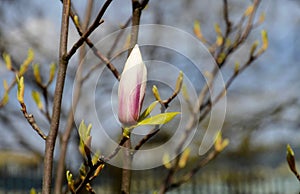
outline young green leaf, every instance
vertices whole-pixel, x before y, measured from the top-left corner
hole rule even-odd
[[[200,22],[196,20],[195,22],[194,20],[194,29],[193,27],[194,33],[198,39],[202,41],[204,43],[206,43],[207,42],[202,33],[201,28]]]
[[[90,134],[92,126],[90,123],[88,126],[88,128],[85,124],[83,119],[81,123],[80,122],[79,130],[78,128],[80,138],[85,142],[85,141]]]
[[[50,64],[50,69],[49,76],[48,85],[51,84],[54,78],[56,69],[56,65],[57,64],[54,63]]]
[[[76,14],[74,17],[74,22],[76,26],[80,26],[79,18]]]
[[[218,64],[221,64],[224,60],[226,58],[226,54],[224,52],[220,53],[220,54],[217,60]],[[222,44],[222,43],[221,42],[221,44]]]
[[[184,168],[186,165],[188,158],[190,154],[190,150],[191,152],[190,148],[188,148],[184,150],[180,158],[178,165],[180,168]]]
[[[5,91],[8,91],[9,89],[9,87],[7,82],[4,78],[3,82],[3,86]]]
[[[240,65],[238,61],[235,63],[234,69],[234,73],[237,74],[238,73],[240,69]]]
[[[10,55],[6,53],[3,53],[3,59],[5,63],[8,70],[12,70],[12,64]]]
[[[68,170],[67,169],[66,175],[69,189],[73,192],[75,191],[74,186],[74,181],[72,173]]]
[[[168,153],[165,153],[163,156],[162,161],[165,167],[165,168],[170,169],[172,166],[170,159],[170,157]]]
[[[250,56],[253,56],[255,51],[256,51],[258,44],[259,46],[259,42],[257,39],[252,45],[251,49],[250,50]]]
[[[227,139],[223,139],[221,131],[220,133],[219,131],[216,137],[214,146],[216,151],[219,152],[223,151],[228,145],[229,144],[229,140]]]
[[[139,122],[138,122],[137,126],[146,125],[156,125],[165,124],[171,121],[176,115],[180,114],[180,112],[170,112],[166,113],[162,113],[149,118],[143,120]]]
[[[32,49],[29,49],[28,51],[28,55],[26,59],[27,60],[24,60],[23,64],[21,64],[19,72],[19,76],[22,76],[27,70],[31,62],[33,61],[34,57],[34,53]]]
[[[37,194],[36,190],[33,188],[31,188],[30,193],[31,194]]]
[[[176,82],[175,92],[177,95],[180,91],[182,87],[183,79],[183,73],[181,70],[180,72]]]
[[[41,100],[40,97],[40,96],[38,92],[33,90],[32,93],[32,97],[38,108],[41,110],[43,109],[43,105]]]
[[[9,101],[9,96],[7,92],[5,92],[3,97],[1,101],[0,100],[0,104],[3,106],[6,105]]]
[[[33,71],[35,79],[38,84],[42,84],[42,80],[41,79],[39,65],[38,64],[34,64],[33,67]]]
[[[94,173],[93,177],[97,177],[102,170],[105,166],[105,164],[102,164],[98,166]]]
[[[17,98],[20,103],[24,103],[24,87],[25,89],[24,83],[24,79],[23,75],[20,79],[17,75],[16,78],[18,86],[17,97]]]
[[[217,46],[221,46],[223,44],[224,38],[223,37],[218,35],[216,41]]]
[[[217,22],[214,26],[215,27],[215,31],[217,34],[217,35],[222,37],[223,35],[222,36],[222,31],[220,26]]]
[[[298,174],[298,173],[295,162],[294,152],[290,145],[288,143],[287,148],[287,153],[286,158],[290,169],[294,174]]]
[[[84,157],[86,157],[85,146],[82,140],[79,142],[79,147],[78,147],[80,154]]]
[[[152,90],[153,94],[157,101],[161,102],[161,98],[157,87],[154,85],[153,84]]]
[[[245,10],[244,15],[244,16],[248,16],[252,14],[254,10],[254,5],[251,5]]]
[[[91,138],[90,134],[92,126],[90,123],[87,127],[85,124],[83,119],[82,122],[81,122],[78,130],[80,138],[79,149],[79,150],[83,157],[84,156],[90,155]]]
[[[69,183],[71,183],[73,180],[73,175],[72,174],[68,169],[66,173],[67,181]]]
[[[152,111],[156,106],[158,102],[159,101],[155,101],[149,105],[140,116],[139,120],[137,121],[141,121],[145,119]]]
[[[265,51],[268,47],[268,35],[266,30],[262,30],[261,33],[263,45],[262,44],[262,49]]]
[[[93,154],[92,161],[93,165],[95,165],[100,156],[100,152],[98,150],[97,152]]]

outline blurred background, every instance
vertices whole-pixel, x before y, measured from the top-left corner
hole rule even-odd
[[[229,78],[235,61],[242,61],[245,57],[245,53],[254,40],[260,40],[260,29],[267,29],[269,38],[269,49],[244,72],[237,78],[227,93],[227,108],[226,119],[222,130],[223,136],[230,139],[230,143],[227,149],[215,160],[205,167],[192,181],[181,188],[181,193],[300,193],[300,186],[293,174],[289,172],[285,159],[286,155],[286,144],[291,144],[295,151],[296,157],[300,154],[300,94],[300,49],[300,39],[299,35],[300,27],[300,2],[296,0],[263,0],[258,12],[265,12],[265,22],[259,27],[254,29],[249,40],[228,62],[222,71],[225,81]],[[59,0],[50,2],[43,0],[20,1],[16,0],[0,0],[0,53],[10,53],[15,65],[21,64],[26,57],[28,48],[32,48],[35,53],[35,63],[40,63],[42,70],[42,74],[48,75],[49,64],[53,62],[57,63],[60,27],[60,21],[62,5]],[[6,190],[12,192],[27,193],[31,187],[40,188],[41,184],[42,155],[44,150],[43,140],[32,130],[23,116],[16,98],[16,87],[10,92],[10,102],[0,110],[0,192]],[[180,1],[168,0],[154,1],[150,0],[149,4],[142,14],[141,24],[160,24],[172,26],[193,34],[193,24],[195,20],[200,20],[203,33],[206,38],[213,40],[215,35],[214,24],[218,23],[224,28],[222,8],[222,1],[216,0],[192,0]],[[91,39],[96,42],[111,33],[119,29],[131,15],[131,4],[129,0],[114,0],[104,17],[105,22],[91,35]],[[155,189],[159,183],[154,179],[165,170],[161,167],[156,169],[134,172],[134,180],[141,176],[146,177],[143,183],[133,183],[133,191],[138,193],[145,188],[149,190]],[[79,57],[75,56],[70,63],[64,100],[61,127],[65,124],[68,110],[71,104],[73,84]],[[67,168],[76,171],[82,162],[76,146],[78,142],[76,130],[72,135],[67,158]],[[229,0],[229,13],[231,21],[236,21],[252,1]],[[30,95],[29,91],[25,94],[28,108],[35,116],[38,123],[43,129],[47,129],[49,125],[46,119],[37,109]],[[103,173],[105,178],[100,178],[97,183],[108,187],[113,181],[117,185],[120,169],[109,167]],[[163,61],[176,63],[177,58],[167,54],[162,55],[157,51],[145,48],[142,52],[146,57],[158,58]],[[0,80],[12,80],[14,75],[6,69],[3,61],[0,60]],[[37,89],[31,69],[25,74],[28,78],[26,84],[26,90]],[[74,7],[82,18],[84,13],[86,1],[74,0]],[[76,30],[71,23],[69,46],[78,39]],[[101,0],[95,0],[92,14],[94,18],[104,2]],[[81,103],[80,115],[88,115],[89,102]],[[116,62],[117,70],[122,71],[124,58]],[[114,76],[106,75],[109,88],[113,84]],[[110,95],[111,89],[105,90],[98,95]],[[159,136],[158,140],[166,138],[171,135],[167,133]],[[51,99],[55,88],[51,85],[49,93]],[[1,84],[0,89],[0,98],[5,93]],[[112,115],[104,115],[103,120],[111,119]],[[102,109],[104,105],[99,101],[99,115]],[[83,101],[88,94],[84,93],[82,97]]]

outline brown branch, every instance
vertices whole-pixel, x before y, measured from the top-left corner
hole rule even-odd
[[[229,18],[228,9],[228,4],[227,0],[223,0],[223,5],[224,3],[223,8],[223,15],[224,15],[223,17],[225,21],[226,27],[225,37],[227,37],[231,31],[231,28],[232,24]]]
[[[86,41],[89,35],[102,23],[101,20],[104,14],[112,1],[113,0],[106,0],[106,1],[99,12],[97,16],[92,24],[87,30],[88,31],[84,32],[77,42],[76,42],[67,54],[66,57],[67,60],[71,58],[82,44]]]
[[[228,0],[224,0],[224,19],[226,23],[226,34],[228,31],[227,38],[231,32],[232,33],[237,30],[238,31],[236,34],[237,37],[235,41],[226,51],[222,50],[221,51],[215,58],[215,60],[219,67],[222,68],[225,64],[228,58],[233,53],[243,44],[248,37],[250,33],[253,26],[253,20],[257,9],[261,0],[256,0],[253,4],[253,10],[249,18],[243,34],[242,33],[242,27],[245,19],[246,19],[245,15],[243,15],[239,22],[237,26],[235,26],[232,31],[231,28],[229,21],[230,23],[228,16],[228,11],[226,7],[228,6],[227,1]],[[201,116],[200,115],[199,123],[203,120],[210,111],[212,104],[209,98],[202,106],[201,104],[201,109],[204,109],[204,110],[205,111],[201,114],[206,116]],[[225,54],[224,58],[225,59],[220,62],[218,60],[223,51]],[[249,65],[256,59],[250,59],[253,61],[249,62],[250,61],[246,62],[250,64],[247,65]],[[217,73],[216,68],[213,73],[213,77]],[[258,53],[258,56],[254,57],[256,58],[263,53]],[[205,109],[208,106],[210,106],[209,109]],[[225,90],[222,92],[224,93],[227,91]],[[251,56],[249,57],[253,57],[255,56]],[[227,89],[226,86],[225,89]],[[224,46],[223,49],[225,48]]]
[[[79,63],[77,71],[76,82],[74,91],[73,96],[73,102],[72,106],[69,111],[67,121],[66,127],[61,139],[60,152],[59,160],[57,166],[56,176],[55,183],[55,193],[58,194],[62,193],[62,185],[64,181],[65,175],[64,171],[65,169],[65,161],[67,149],[71,133],[73,129],[74,123],[74,113],[76,109],[80,96],[83,82],[81,82],[83,64],[82,62],[86,53],[84,45],[82,45],[80,49]],[[83,30],[86,30],[90,20],[93,4],[93,0],[89,0],[87,4],[86,11],[86,13],[83,25]]]
[[[223,53],[226,46],[227,39],[228,39],[231,32],[232,26],[232,24],[229,18],[228,9],[228,4],[227,0],[223,0],[223,20],[224,18],[226,28],[224,38],[223,36],[223,41],[220,47],[220,49],[217,59],[219,58],[222,53]]]
[[[109,0],[104,3],[103,7],[102,7],[93,23],[85,33],[82,32],[86,30],[88,25],[91,14],[92,6],[92,1],[89,2],[87,7],[85,21],[82,28],[79,22],[75,20],[75,16],[79,17],[74,10],[70,8],[70,13],[68,14],[72,19],[76,27],[78,32],[81,37],[74,45],[71,49],[69,53],[66,54],[65,60],[69,60],[71,56],[73,56],[78,48],[82,45],[85,40],[90,47],[91,47],[93,51],[98,57],[106,62],[108,67],[109,67],[117,78],[119,78],[119,73],[109,61],[95,48],[93,44],[88,38],[89,35],[103,22],[101,19],[112,0]],[[57,171],[57,177],[55,187],[55,193],[61,193],[62,183],[64,172],[63,174],[67,147],[71,132],[73,127],[74,117],[73,113],[74,109],[71,109],[68,115],[67,123],[66,127],[65,132],[61,139],[61,151],[59,163]],[[81,74],[80,76],[76,78],[77,82],[74,94],[74,107],[78,102],[79,98],[81,89],[80,89],[83,83]],[[85,52],[83,48],[80,53],[80,58],[83,59]],[[80,64],[78,71],[82,72],[82,64]]]
[[[167,108],[168,108],[170,103],[176,98],[181,90],[182,84],[182,80],[180,81],[177,80],[177,83],[175,87],[177,87],[169,98],[165,100],[157,99],[161,105],[161,113],[164,113]],[[156,125],[150,132],[141,139],[135,147],[134,150],[136,151],[132,154],[134,154],[150,139],[160,131],[159,125]],[[178,83],[179,82],[181,83]]]
[[[28,114],[26,106],[24,103],[20,103],[21,107],[21,110],[24,116],[33,129],[35,130],[42,139],[46,140],[47,136],[44,133],[39,127],[36,122],[34,116],[32,114]]]
[[[176,171],[180,157],[180,155],[177,156],[175,163],[169,171],[168,175],[165,181],[160,190],[160,193],[164,193],[169,190],[178,187],[182,184],[187,181],[201,169],[205,165],[214,158],[219,153],[215,151],[208,155],[208,157],[204,159],[201,163],[190,172],[183,177],[183,178],[176,182],[172,182],[172,179]],[[203,121],[206,115],[207,116],[211,109],[214,104],[218,102],[226,93],[226,91],[238,75],[242,72],[255,60],[263,53],[263,51],[258,53],[258,54],[254,56],[251,54],[248,60],[241,69],[235,71],[233,75],[229,78],[223,91],[222,90],[213,102],[208,99],[204,105],[208,107],[204,112],[199,118],[199,122]],[[246,29],[241,37],[235,45],[235,46],[229,49],[224,61],[219,65],[221,66],[224,64],[226,59],[230,54],[230,53],[234,51],[245,41],[249,34],[252,28],[253,18],[258,5],[260,1],[254,1],[254,9],[249,19]],[[203,107],[203,103],[207,92],[208,91],[202,90],[202,96],[200,93],[198,103],[201,102],[195,107]],[[182,147],[188,136],[189,128],[187,128],[185,135],[178,147],[178,148]],[[213,71],[211,80],[213,81],[215,75],[216,75],[218,68],[216,67]],[[225,19],[226,23],[229,22],[228,17],[225,13]],[[226,31],[229,36],[230,31],[229,26]],[[227,0],[224,1],[224,6],[227,6]],[[177,152],[182,150],[181,149],[177,149]],[[226,10],[228,8],[225,8],[225,12]],[[206,85],[207,86],[210,84]]]
[[[110,60],[101,53],[94,45],[91,40],[87,37],[84,40],[87,44],[92,50],[95,55],[103,62],[106,64],[106,65],[117,79],[118,79],[119,81],[120,77],[118,70],[115,67],[110,61]],[[84,31],[79,23],[76,21],[75,16],[79,17],[78,16],[78,15],[74,9],[71,9],[70,17],[71,17],[74,24],[79,34],[82,38],[84,34]],[[104,21],[99,21],[102,22]],[[103,10],[103,7],[102,8]]]
[[[243,32],[243,25],[247,17],[246,17],[244,13],[237,25],[233,26],[229,19],[228,12],[228,5],[227,0],[223,0],[224,5],[223,6],[223,16],[226,26],[226,30],[224,38],[222,45],[221,45],[218,53],[216,54],[217,45],[215,45],[211,46],[210,50],[211,52],[214,56],[216,62],[219,66],[221,69],[226,62],[228,57],[240,47],[245,41],[247,39],[253,28],[255,15],[261,1],[262,0],[255,0],[252,6],[253,6],[253,10],[249,16]],[[231,34],[235,33],[235,39],[231,45],[226,49],[225,50],[226,43],[226,39],[228,39]],[[225,55],[221,61],[217,60],[222,56],[220,55]]]
[[[99,166],[106,163],[116,156],[120,150],[121,148],[125,143],[128,139],[128,137],[126,136],[122,136],[122,138],[119,143],[118,145],[111,154],[106,157],[103,156],[102,155],[92,167],[91,165],[89,171],[85,177],[76,189],[76,193],[80,193],[85,186],[85,185],[92,181],[94,177],[94,173]]]
[[[114,44],[113,42],[112,46],[107,55],[108,58],[111,58],[112,56],[112,54],[117,45],[125,31],[125,30],[120,30],[115,40],[114,39]],[[132,17],[129,17],[125,23],[125,24],[121,26],[121,29],[123,29],[127,27],[128,27],[128,26],[130,23],[132,19]]]
[[[160,131],[161,130],[157,127],[156,127],[152,129],[148,134],[143,137],[135,147],[134,150],[136,151],[132,154],[135,154],[145,143]]]
[[[210,111],[213,105],[214,106],[225,94],[226,96],[226,92],[236,78],[247,68],[259,57],[265,52],[263,51],[261,52],[260,52],[255,55],[250,55],[248,59],[243,66],[239,69],[235,70],[235,71],[228,80],[225,85],[225,88],[218,94],[216,98],[212,100],[212,102],[209,100],[207,100],[207,102],[203,104],[202,108],[204,109],[204,112],[200,115],[199,122],[203,121],[206,117]]]
[[[177,181],[170,184],[167,188],[167,190],[171,190],[177,188],[183,184],[189,181],[194,175],[211,161],[217,157],[217,155],[221,152],[217,152],[216,150],[214,150],[211,152],[203,159],[190,171],[184,175],[183,175],[181,179]]]
[[[235,42],[232,45],[228,50],[226,54],[227,57],[229,55],[241,46],[239,45],[243,45],[242,44],[248,37],[252,29],[254,17],[258,8],[259,4],[260,4],[261,0],[255,0],[253,4],[253,10],[249,17],[249,18],[244,31],[242,32],[238,32],[237,35]],[[239,24],[240,28],[239,26],[240,30],[242,28],[243,20],[243,18],[246,16],[243,16],[241,20],[242,22]],[[226,62],[224,61],[222,64],[223,64]],[[220,66],[222,66],[221,63]]]
[[[64,0],[63,3],[62,17],[61,26],[60,45],[59,50],[59,66],[57,79],[56,83],[54,99],[53,104],[53,108],[52,117],[49,134],[46,140],[45,152],[44,165],[44,170],[43,181],[42,194],[50,194],[51,192],[52,173],[53,165],[53,155],[58,132],[60,119],[63,90],[64,86],[67,67],[68,63],[68,59],[66,58],[67,52],[68,31],[69,29],[69,14],[70,10],[71,2],[70,0]]]

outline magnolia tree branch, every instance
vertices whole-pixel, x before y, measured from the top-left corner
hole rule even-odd
[[[204,158],[193,168],[189,172],[182,176],[182,178],[177,181],[171,183],[167,186],[166,190],[169,190],[174,189],[189,181],[198,171],[206,165],[217,156],[220,152],[216,150],[214,150],[211,152]],[[201,122],[208,114],[211,109],[226,93],[226,91],[238,75],[244,71],[251,63],[259,57],[262,53],[258,53],[258,54],[254,56],[250,56],[246,63],[238,70],[233,73],[233,74],[228,80],[224,89],[209,106],[209,107],[205,112],[204,110],[204,114],[200,115],[200,117],[199,121]]]
[[[24,116],[27,120],[28,122],[31,126],[38,134],[42,139],[46,140],[47,137],[37,124],[33,115],[28,113],[27,110],[26,105],[24,103],[20,103],[21,106],[21,110]]]
[[[120,30],[118,33],[117,37],[116,38],[113,43],[111,48],[107,54],[107,57],[110,58],[112,57],[112,54],[117,45],[120,41],[121,38],[125,31],[124,30]],[[129,25],[132,20],[132,16],[128,18],[124,25],[121,26],[121,29],[123,29],[129,26]]]
[[[226,91],[236,77],[243,71],[256,59],[265,51],[261,50],[255,55],[253,55],[254,52],[251,48],[249,60],[244,64],[242,68],[235,70],[234,74],[230,78],[227,82],[224,90],[211,102],[208,95],[208,88],[213,86],[214,80],[219,68],[218,67],[224,66],[226,61],[230,55],[238,49],[245,41],[248,37],[250,33],[253,26],[253,22],[255,14],[261,0],[255,0],[253,4],[253,9],[249,16],[249,18],[244,31],[237,32],[236,39],[234,43],[227,48],[226,47],[226,41],[229,37],[232,32],[232,24],[229,19],[228,12],[228,7],[227,0],[224,0],[224,15],[224,19],[226,26],[225,35],[218,34],[223,40],[222,44],[217,47],[210,49],[212,53],[215,57],[216,63],[219,66],[215,68],[210,75],[208,83],[204,87],[199,95],[197,103],[194,110],[194,113],[187,125],[184,135],[179,144],[176,150],[176,157],[175,161],[170,169],[166,178],[160,189],[159,193],[164,193],[171,189],[179,186],[183,183],[189,180],[201,168],[214,158],[215,158],[217,152],[211,152],[204,160],[204,162],[202,162],[189,172],[188,174],[178,181],[174,182],[173,178],[178,168],[179,161],[181,156],[181,152],[184,144],[188,138],[191,131],[196,121],[202,122],[204,118],[208,115],[212,107],[216,103],[226,94]],[[202,115],[197,116],[198,111],[205,107],[206,109]]]
[[[248,59],[242,67],[238,69],[236,69],[227,81],[225,85],[225,87],[217,96],[212,102],[206,102],[205,106],[202,107],[205,108],[202,114],[200,115],[199,122],[203,121],[206,117],[210,111],[213,106],[225,95],[227,90],[231,85],[236,78],[252,64],[257,58],[263,54],[263,52],[260,52],[255,55],[250,55]]]
[[[160,97],[159,95],[158,97],[158,90],[157,93],[155,96],[156,100],[160,103],[161,107],[161,113],[164,113],[169,106],[169,105],[178,95],[182,87],[183,78],[181,72],[179,76],[180,77],[178,77],[174,92],[173,92],[171,96],[165,100],[161,100]],[[150,132],[141,139],[135,147],[134,150],[135,150],[133,154],[134,154],[150,139],[157,134],[160,130],[159,125],[156,125]]]
[[[69,111],[67,119],[67,123],[65,129],[65,131],[62,136],[61,140],[59,161],[58,161],[56,174],[55,185],[55,193],[58,194],[62,193],[62,185],[64,181],[65,177],[65,161],[69,140],[74,124],[74,113],[76,110],[77,105],[80,97],[82,85],[84,83],[80,80],[82,79],[82,74],[83,62],[86,52],[84,45],[82,45],[80,49],[79,59],[79,63],[76,76],[75,84],[75,88],[73,94],[73,102],[72,106]],[[93,4],[93,0],[89,0],[87,3],[86,12],[82,29],[83,30],[85,31],[90,21]]]
[[[105,157],[101,156],[98,161],[94,164],[90,163],[88,165],[89,170],[87,174],[84,179],[80,182],[79,186],[75,189],[75,192],[80,192],[84,188],[85,188],[87,184],[95,178],[94,174],[98,167],[103,164],[107,162],[111,159],[117,155],[121,148],[127,140],[129,138],[123,137],[122,137],[121,141],[116,149],[107,157]],[[111,68],[109,67],[114,67],[106,57],[101,54],[94,46],[92,42],[87,38],[85,41],[91,47],[95,54],[97,56],[108,65],[108,67],[119,81],[120,78],[119,73]],[[74,9],[71,9],[71,13],[70,15],[76,27],[79,34],[82,35],[82,28],[76,17],[78,17]],[[77,81],[83,82],[81,84],[89,77],[90,73],[90,72],[85,76],[81,79]],[[114,44],[120,39],[118,37],[121,37],[123,31],[120,31],[120,32]],[[128,20],[124,26],[130,25],[129,24],[130,20]],[[114,48],[114,45],[110,51],[111,53]],[[142,4],[143,8],[145,7],[145,4]],[[98,64],[94,67],[97,68]],[[99,57],[99,53],[100,53],[100,57]]]
[[[87,44],[92,50],[95,55],[104,63],[106,64],[106,65],[113,74],[119,81],[120,77],[118,70],[115,67],[110,61],[110,60],[101,53],[94,45],[91,40],[87,37],[84,40]],[[79,35],[82,37],[84,33],[85,30],[83,30],[81,25],[80,24],[78,17],[78,15],[74,9],[71,9],[70,15]],[[98,21],[101,23],[104,21],[102,20]]]
[[[54,100],[53,107],[53,113],[51,122],[50,131],[46,141],[46,145],[44,165],[43,191],[43,193],[49,194],[51,190],[52,169],[53,161],[53,154],[59,126],[61,107],[62,96],[63,92],[64,84],[68,62],[70,58],[74,55],[77,50],[84,42],[88,37],[101,23],[101,19],[112,0],[107,0],[102,7],[93,23],[88,29],[81,37],[73,46],[69,52],[67,52],[68,29],[69,25],[69,19],[71,4],[70,0],[63,0],[63,15],[61,31],[61,37],[60,46],[59,67],[57,80],[56,84]]]
[[[102,7],[94,21],[91,25],[82,35],[79,39],[72,47],[66,56],[66,59],[70,59],[70,58],[78,49],[87,39],[90,34],[103,22],[101,20],[104,14],[112,1],[113,0],[106,0],[106,1]]]
[[[43,181],[42,194],[51,194],[52,167],[53,169],[53,155],[59,127],[61,109],[61,105],[65,80],[66,73],[68,62],[66,58],[67,50],[68,33],[69,23],[69,11],[70,13],[71,0],[64,0],[63,3],[62,17],[61,28],[60,45],[59,50],[59,66],[57,79],[56,83],[54,99],[53,104],[53,110],[52,117],[49,134],[46,140],[45,154],[44,163],[44,170]]]
[[[96,177],[94,176],[93,176],[95,172],[99,166],[106,163],[116,156],[124,144],[128,139],[128,137],[126,136],[122,136],[122,138],[119,143],[118,145],[111,154],[106,157],[102,156],[100,157],[94,165],[88,167],[90,168],[89,171],[85,177],[80,183],[78,187],[75,190],[77,194],[77,192],[81,192],[89,182],[90,182]]]
[[[183,184],[187,182],[201,169],[211,161],[215,158],[217,157],[217,156],[220,152],[213,150],[213,151],[209,153],[206,157],[199,161],[195,167],[190,171],[182,176],[181,177],[178,181],[172,182],[167,188],[167,190],[171,190],[179,187]]]
[[[249,20],[245,28],[247,29],[243,35],[240,34],[243,32],[237,32],[237,37],[244,37],[241,39],[236,39],[236,40],[227,50],[223,50],[223,53],[225,53],[224,59],[220,61],[219,58],[222,53],[220,52],[215,58],[216,63],[218,64],[219,68],[222,68],[225,64],[227,60],[245,41],[248,37],[253,27],[253,19],[255,15],[257,9],[260,3],[260,0],[256,0],[253,4],[253,10],[249,16]],[[251,65],[251,63],[257,59],[264,51],[261,51],[255,55],[251,52],[248,60],[242,68],[237,71],[235,69],[235,71],[233,75],[229,80],[229,85],[227,82],[225,89],[222,93],[225,93],[227,88],[229,87],[231,83],[231,82],[238,76],[234,74],[239,74],[246,68]],[[224,38],[225,39],[229,38],[229,34],[233,33],[231,26],[232,25],[228,18],[228,14],[224,14],[224,18],[226,25],[226,33],[228,30],[228,32]],[[211,101],[209,98],[201,107],[201,109],[205,111],[203,111],[202,115],[205,115],[209,113],[211,106]],[[215,76],[217,72],[218,68],[217,66],[213,71],[212,75]],[[242,23],[238,23],[234,28],[234,29],[238,29],[239,27],[237,26],[242,26]],[[245,21],[245,16],[243,15],[241,19],[241,21]],[[228,6],[226,0],[224,0],[224,6]],[[224,94],[220,94],[217,98],[221,98]],[[205,118],[202,116],[200,116],[200,121]],[[210,106],[210,108],[208,109],[204,109],[208,106]],[[227,9],[229,8],[224,8],[224,13]],[[225,49],[224,45],[220,46]],[[222,43],[225,44],[225,41]]]

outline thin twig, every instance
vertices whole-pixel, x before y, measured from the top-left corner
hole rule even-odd
[[[258,8],[259,4],[260,4],[261,0],[255,0],[253,4],[253,10],[249,17],[248,21],[245,28],[243,32],[238,32],[237,35],[235,42],[228,48],[226,55],[227,56],[229,55],[242,45],[242,44],[248,37],[252,29],[254,17]],[[243,28],[242,27],[243,19],[245,17],[243,14],[241,21],[242,21],[241,24],[238,25],[240,26],[239,29]],[[226,62],[224,61],[222,64],[223,64]]]
[[[232,24],[229,18],[228,9],[228,4],[227,0],[223,0],[223,20],[224,18],[226,28],[224,38],[223,36],[223,41],[220,47],[220,51],[217,58],[219,58],[222,53],[223,53],[226,46],[227,39],[228,39],[231,32],[232,26]]]
[[[102,155],[92,167],[91,165],[89,171],[85,177],[76,189],[76,193],[80,192],[85,186],[85,185],[91,181],[92,181],[95,170],[101,165],[106,163],[116,156],[120,150],[121,148],[128,139],[128,137],[126,136],[122,136],[122,138],[119,143],[118,145],[111,154],[106,157],[103,156]]]
[[[157,99],[155,100],[158,100],[161,106],[161,113],[164,113],[169,106],[169,105],[178,95],[181,90],[182,83],[182,79],[180,82],[181,82],[177,89],[176,87],[175,89],[171,96],[165,100]],[[133,154],[134,154],[150,139],[160,131],[159,125],[156,125],[150,132],[141,139],[135,147],[134,150],[135,150]]]
[[[167,190],[171,190],[177,188],[183,184],[187,182],[201,169],[205,166],[211,161],[215,158],[217,157],[217,155],[221,152],[217,152],[216,150],[214,150],[211,152],[203,159],[190,171],[184,175],[183,175],[181,179],[170,184],[167,188]]]
[[[218,94],[216,98],[211,101],[206,100],[208,101],[201,107],[205,110],[204,111],[200,116],[199,121],[200,122],[205,119],[208,114],[213,106],[225,95],[226,95],[226,92],[236,78],[247,68],[259,57],[264,53],[264,51],[259,53],[258,53],[255,55],[250,55],[248,59],[242,67],[236,70],[231,76],[226,83],[224,89]]]
[[[111,48],[107,54],[107,58],[111,58],[113,52],[120,40],[125,31],[126,30],[120,30],[116,38],[113,43]],[[132,17],[129,17],[125,23],[126,24],[122,25],[121,29],[123,29],[127,27],[128,27],[128,26],[130,23],[132,19]]]
[[[118,79],[119,81],[120,77],[118,70],[115,67],[110,61],[110,60],[101,53],[94,45],[91,40],[87,37],[84,40],[87,44],[92,50],[95,55],[103,62],[106,64],[106,65],[117,79]],[[82,29],[81,24],[76,21],[75,16],[79,17],[78,16],[78,14],[74,11],[76,10],[72,9],[70,15],[75,26],[78,32],[78,34],[82,37],[84,35],[84,31]],[[99,22],[104,22],[102,21],[101,21]]]
[[[211,78],[208,84],[204,86],[200,94],[196,105],[194,111],[194,113],[187,125],[185,132],[182,139],[179,142],[179,144],[176,150],[177,157],[176,157],[175,161],[166,178],[159,192],[160,194],[164,193],[169,190],[171,183],[172,185],[173,177],[178,167],[179,160],[181,155],[182,148],[192,129],[196,121],[196,119],[197,113],[205,100],[206,95],[207,97],[208,88],[211,87],[213,82],[214,82],[214,78],[218,71],[218,67],[215,67],[212,73],[211,74]],[[246,39],[251,31],[252,27],[253,19],[257,8],[259,4],[260,0],[256,0],[253,5],[254,7],[253,11],[249,17],[249,19],[246,28],[239,39],[234,42],[233,46],[229,47],[224,58],[225,59],[218,63],[218,59],[221,54],[220,52],[215,58],[215,59],[220,68],[221,67],[225,64],[226,60],[230,54],[238,48]],[[226,36],[228,37],[231,31],[231,24],[229,20],[228,13],[227,2],[228,1],[224,0],[224,18],[227,26],[225,38]],[[225,42],[224,40],[221,46],[223,45],[223,49],[220,50],[222,51],[225,47]],[[205,112],[208,114],[209,110]],[[222,94],[223,96],[223,91]]]
[[[39,127],[37,124],[33,115],[28,113],[27,110],[26,105],[24,103],[20,103],[21,106],[21,110],[24,116],[33,129],[35,130],[42,139],[46,140],[47,136],[44,133]]]
[[[92,24],[87,30],[88,31],[84,32],[77,42],[75,43],[67,54],[66,57],[67,60],[71,58],[70,57],[74,55],[77,50],[86,40],[91,33],[102,23],[101,21],[102,17],[106,11],[112,1],[113,0],[106,0],[106,1],[99,12],[97,16]]]
[[[156,127],[152,129],[148,134],[143,137],[135,147],[134,150],[136,151],[132,154],[135,154],[145,143],[160,131],[161,130],[157,127],[156,129]]]

